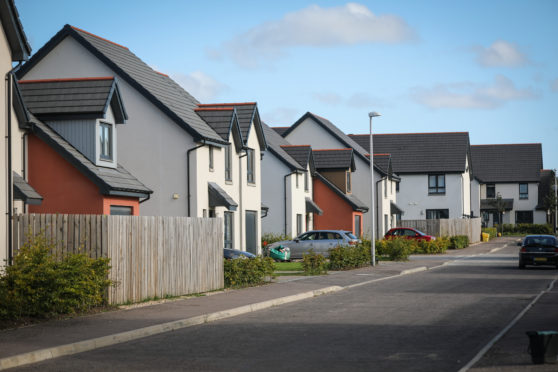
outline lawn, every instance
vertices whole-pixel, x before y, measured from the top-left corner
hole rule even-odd
[[[275,271],[303,271],[302,264],[301,262],[276,262],[274,263]]]

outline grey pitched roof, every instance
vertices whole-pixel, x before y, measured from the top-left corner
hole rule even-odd
[[[310,112],[308,112],[300,118],[290,127],[286,129],[282,135],[283,137],[287,137],[295,128],[308,118],[312,119],[321,126],[328,132],[335,137],[342,143],[346,146],[352,148],[354,151],[354,153],[367,163],[370,161],[368,155],[367,157],[368,152],[361,146],[332,123],[328,120]],[[381,169],[374,165],[374,167],[377,171],[383,175],[386,173]]]
[[[303,168],[293,157],[292,158],[286,150],[281,146],[290,145],[284,138],[280,136],[264,123],[262,125],[267,142],[268,146],[268,150],[292,170],[304,171],[307,168]]]
[[[248,138],[250,134],[250,130],[252,123],[254,123],[256,134],[262,148],[266,148],[266,140],[263,131],[262,123],[260,119],[256,102],[246,102],[244,103],[224,103],[198,104],[199,108],[212,108],[233,107],[236,112],[241,133],[244,145],[247,145]]]
[[[540,171],[543,169],[542,146],[539,142],[534,144],[514,144],[492,145],[475,145],[471,146],[471,154],[473,165],[473,176],[483,183],[529,182],[539,182],[540,178]]]
[[[305,169],[310,165],[312,171],[314,166],[313,161],[313,156],[312,149],[310,145],[283,145],[282,147],[284,151],[288,153],[291,157],[297,161],[297,163]]]
[[[0,21],[11,50],[11,59],[13,62],[27,60],[31,52],[31,48],[29,44],[19,17],[19,14],[15,5],[14,0],[0,0]]]
[[[107,195],[114,195],[138,197],[146,197],[153,192],[144,185],[118,163],[117,169],[97,166],[88,159],[59,135],[55,131],[32,115],[29,115],[32,126],[32,132],[49,145],[71,164],[100,188],[101,193]]]
[[[212,207],[222,206],[226,207],[229,211],[234,211],[237,209],[238,205],[233,198],[228,195],[217,183],[213,182],[208,182],[208,189],[209,205]]]
[[[222,108],[199,108],[195,109],[196,113],[209,125],[212,127],[214,131],[220,135],[224,140],[228,141],[230,133],[232,128],[235,115],[235,111],[233,107],[224,107]]]
[[[350,169],[353,171],[356,169],[355,166],[353,154],[353,149],[349,148],[350,149],[327,149],[313,150],[313,154],[314,162],[316,169],[320,170],[333,169]]]
[[[92,78],[52,79],[36,80],[19,80],[18,85],[27,109],[37,117],[43,119],[57,117],[104,117],[110,104],[117,123],[123,123],[127,117],[120,96],[118,86],[114,77],[94,77]]]
[[[390,174],[392,173],[391,168],[391,155],[389,154],[374,154],[374,164],[376,165],[383,170],[384,170],[385,173]]]
[[[37,205],[41,204],[43,199],[41,195],[32,187],[17,173],[14,170],[12,173],[14,194],[13,195],[14,199],[23,201],[27,204]]]
[[[290,127],[288,126],[284,126],[286,127],[274,127],[270,128],[272,129],[278,134],[281,136],[284,136],[284,134]]]
[[[364,213],[368,212],[369,208],[353,194],[345,194],[337,187],[323,176],[316,172],[315,177],[326,185],[353,208],[353,210],[359,211]]]
[[[398,174],[413,173],[434,173],[438,172],[451,173],[460,173],[465,172],[467,159],[469,155],[469,132],[444,132],[442,133],[414,133],[392,134],[374,134],[374,153],[391,154],[393,171]],[[369,134],[349,136],[359,143],[369,152]]]
[[[221,144],[226,143],[219,135],[194,112],[199,102],[170,78],[163,74],[156,72],[127,48],[78,28],[73,27],[67,24],[48,42],[16,73],[20,79],[67,36],[72,37],[109,67],[118,75],[125,80],[180,126],[193,136],[196,141],[206,140]]]

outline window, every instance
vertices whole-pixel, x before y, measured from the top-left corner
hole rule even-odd
[[[389,230],[388,223],[388,215],[386,214],[384,214],[384,231],[385,231]]]
[[[346,185],[347,193],[351,193],[351,172],[346,172]]]
[[[528,184],[526,183],[520,183],[519,186],[519,199],[528,199]]]
[[[296,222],[297,236],[301,234],[302,232],[302,214],[297,214],[296,217]]]
[[[390,195],[393,195],[393,183],[395,182],[391,181],[390,182]]]
[[[486,198],[492,199],[496,197],[495,185],[493,184],[487,184],[486,187]]]
[[[295,175],[295,183],[297,190],[299,187],[299,175],[297,172]]]
[[[225,152],[224,150],[225,156],[225,180],[228,181],[232,181],[232,156],[231,152],[232,150],[231,145],[229,145],[225,147]]]
[[[445,175],[428,175],[429,179],[428,183],[429,189],[429,194],[445,194],[446,189],[445,188]]]
[[[361,216],[359,215],[354,215],[354,232],[357,237],[359,237],[362,235],[361,230]]]
[[[396,192],[399,192],[400,190],[400,182],[396,182],[395,185],[396,183]]]
[[[215,218],[216,216],[216,214],[215,209],[209,209],[208,213],[208,217],[211,218]]]
[[[516,211],[515,214],[515,224],[524,223],[532,224],[533,222],[533,211]]]
[[[106,160],[113,161],[113,150],[112,152],[113,140],[112,125],[105,123],[100,123],[100,160]]]
[[[247,179],[248,183],[255,183],[255,167],[254,150],[252,149],[248,149],[246,150],[247,158]]]
[[[110,208],[110,215],[114,215],[131,216],[133,215],[133,208],[130,206],[121,206],[111,205]]]
[[[224,247],[227,248],[233,248],[233,212],[224,212]]]
[[[387,178],[384,182],[384,197],[387,198],[388,194],[387,196],[388,188],[388,182]]]
[[[214,148],[211,146],[209,146],[209,170],[212,171],[214,170]]]
[[[448,219],[449,217],[449,209],[427,209],[426,212],[426,219]]]
[[[304,174],[304,189],[307,193],[309,190],[309,179],[308,172],[307,170]]]

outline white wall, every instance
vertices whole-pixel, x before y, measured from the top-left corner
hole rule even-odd
[[[284,176],[290,173],[290,169],[273,154],[268,151],[264,156],[262,163],[262,201],[269,209],[266,217],[262,219],[262,233],[284,234],[285,217],[285,203],[284,199],[285,191],[284,192],[285,184]],[[291,195],[287,194],[288,199]],[[289,199],[287,202],[290,203]]]
[[[482,216],[480,214],[480,202],[481,186],[477,179],[473,178],[470,183],[471,195],[471,207],[470,207],[472,214],[473,212],[476,217]]]
[[[154,192],[149,200],[140,205],[140,215],[187,216],[186,155],[188,149],[196,145],[188,133],[165,115],[149,101],[72,38],[68,37],[64,40],[26,74],[24,79],[117,76],[118,82],[124,105],[129,117],[126,124],[118,125],[118,160],[126,169]],[[173,194],[179,194],[179,199],[173,199]]]
[[[409,220],[420,219],[426,219],[426,209],[449,209],[449,218],[462,218],[464,209],[464,203],[462,191],[464,180],[462,174],[445,174],[446,193],[442,195],[428,195],[428,174],[410,175],[401,175],[400,190],[397,194],[397,205],[405,211],[403,219]]]

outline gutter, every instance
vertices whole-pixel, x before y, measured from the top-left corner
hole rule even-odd
[[[190,182],[190,153],[206,145],[205,140],[203,140],[202,144],[199,145],[192,148],[187,151],[187,205],[187,212],[188,212],[187,216],[191,218],[191,203]],[[142,201],[142,202],[148,200],[149,198],[148,196],[148,198]]]

